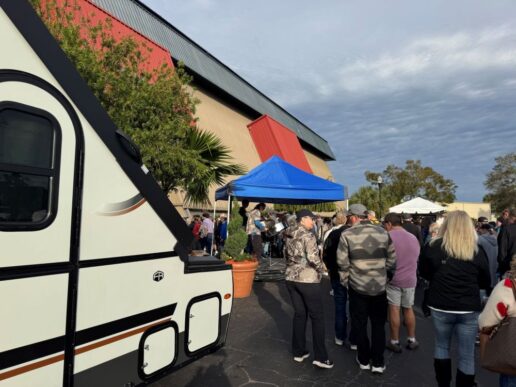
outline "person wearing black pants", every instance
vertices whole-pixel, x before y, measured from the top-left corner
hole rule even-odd
[[[307,317],[310,317],[312,325],[312,338],[314,353],[314,359],[328,359],[325,344],[325,328],[323,306],[321,296],[321,288],[320,283],[303,283],[287,281],[287,289],[290,295],[294,309],[292,344],[292,349],[295,356],[301,356],[306,353],[306,333]]]
[[[333,367],[333,362],[328,359],[325,343],[325,328],[323,306],[321,295],[321,281],[324,265],[319,255],[319,251],[315,237],[311,231],[314,224],[313,220],[314,214],[305,209],[296,213],[297,224],[288,228],[285,233],[285,249],[287,261],[286,276],[286,285],[291,298],[294,310],[292,344],[293,357],[295,362],[302,362],[311,355],[306,348],[306,328],[308,315],[312,323],[312,331],[314,355],[313,364],[319,368],[328,369]]]
[[[367,208],[361,204],[354,204],[349,207],[349,222],[353,225],[341,234],[337,250],[337,264],[341,285],[348,289],[352,329],[358,352],[356,359],[361,370],[369,370],[377,374],[383,374],[386,370],[383,354],[385,347],[385,326],[387,314],[387,304],[386,289],[387,281],[393,277],[396,267],[396,256],[394,246],[389,234],[385,229],[372,224],[367,219]],[[371,346],[367,334],[367,327],[369,319],[372,323]]]
[[[349,293],[350,310],[352,329],[355,334],[354,338],[356,342],[358,351],[357,355],[360,364],[368,364],[371,359],[372,366],[379,367],[384,366],[385,331],[385,324],[387,316],[387,310],[388,304],[385,292],[376,296],[363,295],[355,291],[350,286]],[[369,341],[367,333],[368,321],[371,320],[371,344]]]

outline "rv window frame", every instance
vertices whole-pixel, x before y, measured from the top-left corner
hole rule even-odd
[[[49,227],[54,221],[57,215],[58,209],[61,152],[62,138],[62,130],[57,119],[48,111],[18,102],[6,100],[0,102],[0,113],[5,110],[13,110],[42,118],[49,121],[53,132],[53,142],[50,168],[45,168],[21,165],[16,164],[0,163],[0,172],[28,174],[29,175],[47,177],[49,180],[49,203],[45,218],[37,222],[5,222],[0,220],[0,231],[38,231]]]

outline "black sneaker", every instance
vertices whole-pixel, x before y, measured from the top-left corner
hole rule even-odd
[[[327,359],[329,360],[321,361],[315,360],[313,361],[313,365],[317,366],[317,367],[325,369],[329,369],[333,368],[334,364],[331,360]]]
[[[416,350],[419,346],[419,342],[416,340],[410,341],[412,340],[407,340],[407,343],[406,348],[412,350]]]

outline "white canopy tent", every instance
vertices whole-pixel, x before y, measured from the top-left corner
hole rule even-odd
[[[390,212],[398,213],[421,214],[433,214],[443,212],[447,208],[425,199],[418,197],[405,202],[404,202],[389,209]]]

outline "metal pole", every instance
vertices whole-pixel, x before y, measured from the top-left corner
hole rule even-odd
[[[213,218],[212,220],[215,227],[216,206],[216,201],[217,203],[216,196],[216,192],[215,194],[214,201],[213,214]],[[211,246],[210,251],[210,256],[214,255],[213,254],[214,245],[215,237],[214,233],[213,233]]]
[[[381,219],[382,213],[382,198],[381,193],[382,187],[382,183],[379,183],[379,219]]]
[[[228,198],[227,216],[227,225],[229,226],[230,217],[231,213],[231,195],[229,195]],[[227,227],[227,234],[226,238],[230,237],[229,236],[229,227]]]

